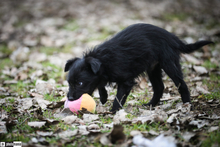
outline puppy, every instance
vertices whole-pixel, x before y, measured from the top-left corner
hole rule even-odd
[[[144,73],[147,73],[153,88],[154,93],[150,102],[143,105],[150,105],[154,106],[158,104],[163,93],[164,87],[162,79],[161,70],[163,69],[167,75],[171,78],[176,86],[177,86],[182,99],[183,103],[190,102],[190,94],[186,84],[183,79],[183,75],[181,70],[181,66],[179,62],[180,58],[180,53],[190,53],[205,45],[212,43],[211,41],[201,41],[191,44],[185,44],[173,34],[161,28],[148,24],[141,24],[132,25],[126,28],[114,36],[112,38],[97,46],[93,49],[84,54],[83,58],[76,58],[68,60],[65,66],[64,72],[69,71],[67,79],[69,84],[69,91],[67,95],[68,99],[71,101],[78,99],[82,94],[87,93],[91,95],[96,88],[98,88],[102,104],[106,103],[108,95],[105,88],[106,84],[113,82],[117,82],[117,94],[111,110],[114,113],[122,107],[126,101],[127,97],[135,83],[134,79]]]

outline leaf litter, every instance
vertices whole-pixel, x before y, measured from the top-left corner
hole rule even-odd
[[[201,51],[191,54],[182,56],[185,77],[191,93],[192,100],[192,104],[182,104],[178,92],[178,90],[167,76],[163,76],[165,87],[164,94],[160,105],[154,108],[146,108],[141,105],[152,97],[152,87],[147,78],[143,78],[137,79],[137,84],[132,91],[124,107],[113,116],[109,111],[114,99],[116,85],[107,86],[109,95],[107,104],[103,105],[99,102],[98,94],[93,94],[97,104],[96,114],[89,114],[86,110],[77,115],[66,109],[63,108],[64,101],[62,100],[68,92],[68,85],[65,79],[65,74],[61,72],[67,59],[81,55],[85,50],[85,42],[89,45],[94,45],[100,42],[107,38],[95,37],[105,33],[107,27],[108,32],[108,37],[121,30],[120,26],[124,27],[133,23],[140,22],[149,22],[165,28],[183,36],[200,36],[201,26],[194,25],[191,29],[191,17],[183,23],[179,21],[175,21],[170,24],[158,20],[162,15],[150,8],[159,8],[160,11],[165,10],[166,6],[170,6],[171,2],[156,4],[149,2],[143,3],[142,1],[130,2],[133,10],[127,11],[127,4],[122,3],[120,8],[110,1],[102,2],[92,2],[89,6],[87,1],[76,2],[62,1],[58,1],[70,9],[60,9],[54,3],[50,3],[51,8],[50,12],[59,12],[58,16],[50,17],[52,14],[44,8],[47,2],[40,2],[37,9],[33,9],[33,17],[25,24],[25,19],[27,14],[21,13],[26,10],[12,9],[17,12],[17,16],[10,13],[1,13],[2,17],[1,30],[1,40],[5,45],[9,53],[0,50],[0,60],[7,58],[12,62],[6,65],[1,69],[0,92],[0,135],[4,137],[4,141],[14,141],[13,136],[20,134],[29,140],[24,142],[24,146],[34,146],[38,144],[42,146],[58,146],[71,144],[73,146],[84,146],[88,144],[92,146],[96,143],[106,146],[113,146],[116,144],[120,146],[144,146],[148,147],[153,146],[200,146],[206,135],[203,133],[219,131],[220,110],[219,99],[219,95],[214,97],[213,92],[219,92],[219,87],[208,88],[204,80],[211,84],[211,74],[220,75],[218,62],[220,58],[219,43],[219,37],[209,34],[216,34],[216,29],[209,30],[203,35],[217,41],[214,51],[210,47],[206,47]],[[108,7],[108,11],[111,16],[100,15],[98,11],[93,8],[93,6],[99,6],[104,9]],[[9,11],[8,7],[14,7],[10,3],[4,2],[1,10]],[[24,16],[24,26],[16,27],[19,23],[18,17]],[[26,1],[25,9],[31,7],[32,3]],[[73,20],[74,28],[69,28],[68,23],[72,22],[71,17]],[[65,53],[65,48],[68,48],[69,44],[74,47],[69,48],[69,52]],[[195,38],[185,38],[190,42],[194,42]],[[77,7],[80,11],[75,11],[72,7]],[[178,8],[178,2],[173,5]],[[205,98],[211,95],[212,99]],[[207,64],[206,59],[210,59]],[[94,14],[90,13],[94,10]],[[43,17],[45,13],[47,17]],[[41,51],[40,47],[44,47]]]

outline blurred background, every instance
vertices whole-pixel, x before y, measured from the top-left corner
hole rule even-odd
[[[20,66],[28,61],[33,61],[39,63],[57,66],[62,69],[66,61],[70,58],[82,56],[82,53],[107,39],[124,28],[135,23],[149,23],[163,28],[175,34],[183,40],[189,43],[202,39],[206,39],[211,40],[217,43],[215,49],[219,50],[220,30],[220,1],[218,0],[158,0],[36,0],[9,0],[5,1],[0,1],[0,50],[1,70],[10,65]],[[213,56],[219,57],[219,52],[215,51]]]

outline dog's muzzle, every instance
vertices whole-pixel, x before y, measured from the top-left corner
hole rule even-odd
[[[68,100],[73,101],[75,99],[72,97],[68,97]]]

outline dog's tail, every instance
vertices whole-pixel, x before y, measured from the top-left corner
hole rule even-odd
[[[190,53],[200,48],[205,45],[212,44],[214,44],[214,42],[210,41],[198,41],[196,42],[191,44],[187,44],[185,47],[180,49],[181,52],[184,53]]]

